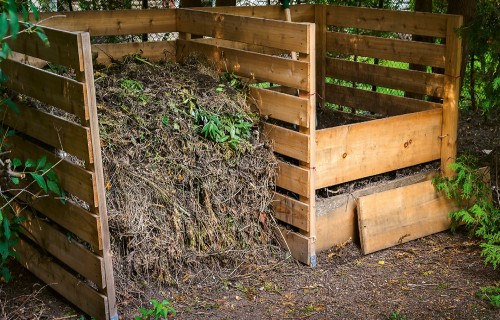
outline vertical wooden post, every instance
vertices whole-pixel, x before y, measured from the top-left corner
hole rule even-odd
[[[88,120],[81,119],[82,124],[90,128],[92,145],[93,163],[86,163],[86,169],[95,173],[95,182],[94,191],[97,197],[96,206],[89,209],[99,217],[102,241],[102,250],[98,254],[103,257],[104,262],[105,282],[105,287],[99,291],[107,297],[107,304],[105,312],[107,318],[113,320],[118,320],[115,292],[115,288],[111,255],[110,240],[105,190],[99,131],[97,109],[95,91],[90,36],[89,32],[81,33],[79,41],[81,56],[80,62],[83,62],[77,75],[78,80],[85,84],[85,102],[88,108]]]
[[[446,48],[445,59],[445,81],[444,88],[445,96],[443,100],[443,118],[441,140],[442,138],[441,149],[441,169],[444,176],[451,176],[455,173],[449,168],[449,164],[456,160],[457,148],[458,112],[458,107],[460,88],[460,73],[462,49],[461,42],[456,30],[462,25],[464,19],[460,16],[449,16],[447,23]]]
[[[317,4],[315,7],[316,40],[316,94],[320,106],[324,108],[325,90],[326,63],[326,34],[327,30],[326,17],[326,5],[321,4]]]
[[[308,203],[309,207],[309,232],[301,230],[301,233],[308,238],[308,242],[307,255],[308,259],[307,264],[316,267],[316,223],[315,200],[315,183],[316,167],[315,163],[316,149],[316,140],[315,136],[316,130],[316,78],[316,25],[311,23],[308,28],[309,48],[309,54],[300,54],[299,60],[307,61],[309,64],[308,76],[309,84],[308,90],[299,92],[301,97],[308,99],[309,127],[300,127],[299,132],[310,135],[309,145],[310,159],[308,163],[300,162],[300,166],[310,171],[309,192],[309,198],[301,198],[302,202]]]

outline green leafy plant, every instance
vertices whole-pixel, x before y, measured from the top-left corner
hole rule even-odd
[[[390,316],[389,315],[389,320],[405,320],[408,318],[405,315],[401,314],[399,310],[395,310],[397,311],[392,312]]]
[[[223,92],[227,86],[228,87],[231,88],[239,92],[243,92],[245,88],[245,86],[240,77],[237,76],[233,73],[228,72],[224,72],[220,77],[220,81],[224,83],[219,84],[217,88],[215,90],[218,92]]]
[[[153,299],[149,300],[153,307],[149,309],[141,308],[139,310],[140,315],[135,316],[135,320],[142,320],[161,319],[165,319],[168,317],[176,315],[176,311],[170,304],[170,300],[164,300],[161,302],[160,301]]]
[[[492,306],[496,308],[500,308],[500,287],[498,286],[487,286],[485,287],[481,287],[479,291],[476,294],[478,297],[489,302]]]
[[[478,168],[477,159],[470,155],[463,155],[458,157],[456,162],[451,164],[450,168],[456,172],[455,176],[451,178],[439,176],[433,179],[433,183],[437,191],[443,192],[449,199],[455,199],[459,208],[457,211],[453,211],[449,214],[453,221],[452,230],[454,230],[459,224],[463,223],[478,237],[482,239],[481,247],[485,262],[491,264],[495,270],[500,263],[500,208],[494,204],[491,198],[491,189],[485,178],[486,173]]]
[[[250,138],[251,134],[251,129],[253,126],[252,119],[248,119],[241,115],[237,114],[230,114],[218,115],[211,113],[207,113],[203,111],[200,111],[195,114],[196,122],[201,128],[200,132],[202,136],[218,143],[227,143],[233,150],[237,150],[239,146]]]

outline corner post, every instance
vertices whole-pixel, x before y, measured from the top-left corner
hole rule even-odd
[[[443,101],[443,117],[441,139],[441,169],[444,176],[451,176],[455,173],[449,168],[449,164],[456,160],[457,150],[458,111],[458,106],[460,90],[460,74],[462,50],[461,41],[456,31],[463,23],[463,16],[449,16],[447,22],[446,41],[445,64],[445,82],[444,87],[445,95]]]
[[[316,61],[317,57],[316,52],[316,26],[314,23],[308,24],[308,42],[309,54],[300,53],[299,60],[308,61],[308,87],[307,91],[300,91],[300,96],[304,98],[308,99],[309,127],[299,127],[299,132],[309,135],[309,163],[301,162],[300,166],[308,170],[310,174],[309,189],[309,198],[304,198],[300,200],[309,204],[309,231],[307,232],[302,230],[301,233],[308,238],[308,246],[307,253],[308,259],[307,264],[315,268],[316,264],[316,222],[315,199],[315,186],[316,164],[315,160],[316,152],[316,89]]]

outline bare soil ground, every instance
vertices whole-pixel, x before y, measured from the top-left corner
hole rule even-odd
[[[479,288],[500,283],[500,272],[484,265],[478,245],[478,241],[468,236],[463,229],[456,233],[444,232],[365,256],[361,254],[357,244],[351,242],[318,255],[318,267],[313,269],[297,263],[291,259],[271,261],[267,266],[250,263],[241,265],[223,279],[208,274],[205,280],[194,284],[187,277],[176,286],[146,288],[133,299],[122,301],[119,307],[123,319],[131,319],[139,307],[148,307],[148,299],[169,299],[176,310],[178,319],[485,319],[500,319],[500,312],[475,295]],[[0,319],[80,319],[85,317],[56,293],[14,262],[10,265],[14,279],[8,283],[0,283]],[[471,151],[482,158],[482,164],[492,167],[493,198],[498,197],[498,176],[497,171],[500,140],[500,114],[498,110],[488,122],[476,114],[462,114],[459,132],[459,152]],[[484,150],[493,150],[488,156]]]

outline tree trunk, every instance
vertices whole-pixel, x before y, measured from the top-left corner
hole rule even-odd
[[[415,12],[432,12],[432,0],[415,0],[415,4],[414,9]],[[430,42],[434,41],[432,37],[417,35],[412,35],[412,41]],[[414,70],[426,72],[427,66],[412,63],[408,66],[410,70]],[[405,97],[423,100],[425,96],[421,94],[417,94],[410,92],[405,92]]]
[[[477,9],[477,0],[448,0],[448,8],[447,13],[452,14],[462,15],[464,18],[464,26],[468,26],[474,19],[476,15]],[[465,32],[462,38],[462,50],[463,50],[461,67],[460,74],[461,80],[460,87],[461,89],[465,73],[466,68],[466,64],[469,56],[470,46],[469,38]]]

